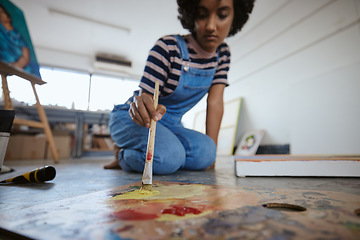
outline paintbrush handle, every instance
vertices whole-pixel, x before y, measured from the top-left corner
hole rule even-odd
[[[155,121],[152,119],[151,118],[149,133],[147,151],[146,158],[146,162],[151,161],[152,163],[153,157],[155,140],[156,126],[156,121]],[[158,105],[159,84],[159,83],[157,80],[155,83],[155,90],[153,98],[154,102],[154,108],[156,109]]]
[[[155,91],[153,97],[154,103],[154,107],[156,111],[158,105],[159,91],[159,83],[157,80],[155,83]]]
[[[152,184],[152,166],[154,150],[155,143],[156,123],[157,122],[152,119],[151,119],[149,132],[148,139],[148,143],[147,148],[145,165],[143,174],[142,183],[145,184]],[[157,80],[155,83],[155,90],[153,99],[154,101],[154,108],[156,109],[158,105],[159,86],[159,82]]]
[[[155,141],[156,123],[157,122],[151,119],[150,127],[149,132],[148,141],[146,157],[146,162],[152,162],[153,160],[154,147]]]

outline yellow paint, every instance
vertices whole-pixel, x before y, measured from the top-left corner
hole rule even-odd
[[[151,195],[152,195],[152,190],[148,190],[141,188],[139,191],[140,194]]]
[[[197,184],[187,185],[175,185],[167,186],[159,184],[157,186],[153,186],[156,188],[152,188],[161,192],[162,193],[157,196],[156,195],[156,199],[179,199],[177,198],[184,199],[193,197],[197,195],[203,195],[205,189],[209,188],[209,186]]]
[[[184,199],[196,196],[197,195],[203,195],[205,189],[212,188],[205,185],[198,184],[184,185],[174,185],[168,186],[161,184],[153,184],[153,189],[150,194],[145,194],[140,192],[140,190],[136,190],[112,197],[111,200],[135,199]]]
[[[120,195],[117,195],[111,198],[113,200],[133,199],[143,199],[148,198],[159,195],[160,193],[161,192],[157,191],[154,190],[149,193],[151,194],[145,194],[140,192],[140,190],[133,190],[135,191],[125,193]]]

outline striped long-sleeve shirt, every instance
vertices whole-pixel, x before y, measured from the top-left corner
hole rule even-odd
[[[179,80],[181,72],[181,65],[182,61],[180,57],[180,50],[177,45],[175,36],[165,36],[159,39],[151,50],[148,57],[142,78],[138,86],[147,92],[152,93],[154,92],[154,82],[159,80],[160,86],[160,97],[169,95],[175,90]],[[230,51],[228,46],[226,43],[222,43],[214,53],[209,53],[203,50],[192,36],[193,35],[185,35],[184,38],[189,51],[190,63],[190,67],[195,67],[201,69],[207,69],[216,67],[216,72],[212,84],[224,84],[228,86],[227,74],[228,74],[230,62]],[[219,60],[216,59],[219,54]]]

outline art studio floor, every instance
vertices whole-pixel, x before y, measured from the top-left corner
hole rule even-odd
[[[218,157],[216,170],[199,171],[180,171],[172,175],[154,176],[155,189],[173,189],[177,198],[190,209],[198,208],[201,214],[194,213],[183,218],[178,214],[176,219],[153,217],[144,210],[141,220],[130,214],[135,209],[150,203],[153,209],[169,199],[151,197],[147,199],[121,198],[113,198],[117,196],[124,196],[135,189],[135,185],[140,183],[142,174],[125,172],[121,170],[104,170],[103,165],[111,161],[113,157],[99,157],[62,160],[57,164],[53,164],[51,160],[33,160],[5,161],[5,165],[16,170],[13,172],[0,175],[0,181],[45,165],[53,165],[56,169],[56,176],[54,180],[44,183],[14,184],[0,184],[0,239],[140,239],[166,239],[360,239],[360,178],[250,177],[240,178],[235,176],[232,157]],[[279,208],[270,209],[271,203],[283,203]],[[287,204],[303,207],[304,209],[286,208]],[[189,192],[181,197],[182,188]],[[129,216],[124,217],[124,205]],[[180,182],[184,185],[168,183],[161,182]],[[208,188],[201,185],[217,185]],[[153,229],[147,233],[149,226]],[[180,204],[178,199],[176,205]]]

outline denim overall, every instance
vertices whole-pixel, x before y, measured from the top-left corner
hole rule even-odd
[[[156,174],[170,174],[180,169],[195,170],[205,169],[214,162],[216,155],[216,146],[213,140],[208,136],[196,131],[184,128],[181,123],[182,116],[195,105],[199,102],[208,91],[211,85],[216,69],[216,67],[207,70],[189,67],[189,53],[185,42],[181,36],[176,35],[178,47],[181,51],[180,55],[183,61],[180,78],[177,86],[174,92],[167,96],[159,98],[159,104],[165,105],[167,110],[162,119],[157,124],[153,164],[153,172]],[[119,162],[121,167],[126,171],[130,171],[143,172],[147,145],[148,129],[140,126],[133,122],[130,117],[128,111],[130,104],[115,105],[115,107],[110,116],[110,129],[111,135],[117,145],[123,149],[119,154]]]

